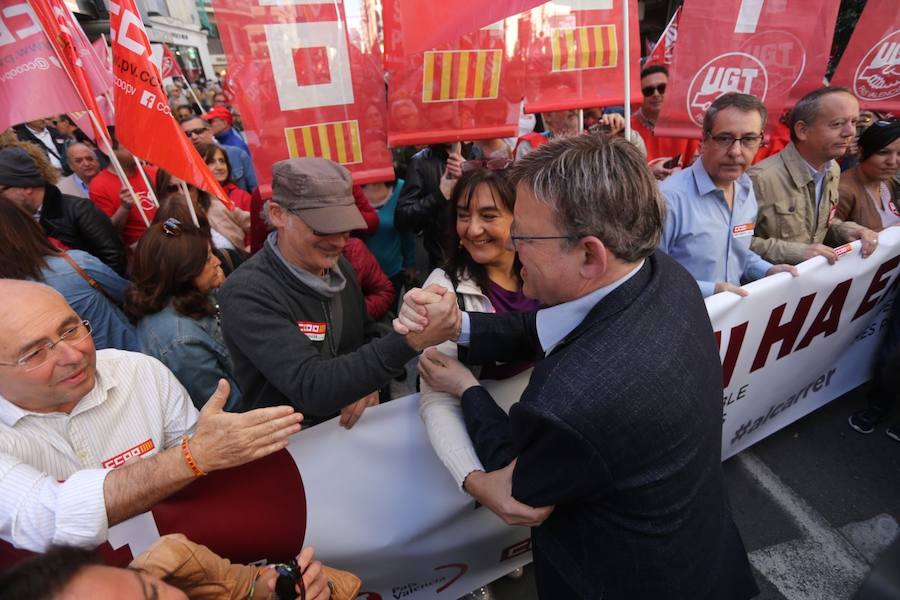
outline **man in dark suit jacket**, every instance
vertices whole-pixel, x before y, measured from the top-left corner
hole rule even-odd
[[[45,154],[52,165],[64,175],[68,175],[72,172],[67,165],[66,148],[68,139],[53,127],[47,125],[47,119],[37,119],[37,120],[17,125],[13,128],[19,140],[36,144]]]
[[[498,315],[457,313],[449,292],[426,290],[409,294],[397,328],[418,348],[445,336],[469,345],[467,361],[538,359],[527,389],[507,416],[477,384],[461,390],[463,411],[473,443],[487,471],[470,472],[463,485],[468,492],[511,524],[531,524],[538,592],[541,598],[743,600],[758,593],[740,536],[731,516],[721,468],[722,375],[717,348],[703,300],[692,277],[664,254],[655,254],[665,211],[653,177],[638,152],[625,141],[583,136],[549,143],[520,160],[513,171],[518,185],[511,240],[521,259],[524,293],[549,307],[536,312]],[[448,358],[428,352],[423,359],[423,376],[431,383],[440,382]]]

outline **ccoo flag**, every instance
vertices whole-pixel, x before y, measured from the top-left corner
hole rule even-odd
[[[172,116],[156,65],[152,62],[150,44],[133,0],[113,0],[110,4],[111,36],[115,84],[115,109],[118,126],[117,137],[131,152],[191,184],[212,194],[230,209],[233,205],[229,198]]]

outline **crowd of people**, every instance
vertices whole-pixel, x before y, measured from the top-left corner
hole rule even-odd
[[[746,297],[745,283],[782,272],[798,278],[797,264],[818,256],[837,262],[835,247],[859,239],[863,258],[876,251],[879,231],[900,223],[900,122],[876,114],[863,129],[858,101],[846,87],[822,87],[796,102],[769,140],[767,109],[748,94],[726,93],[708,107],[700,140],[657,137],[654,132],[669,81],[666,67],[652,65],[641,73],[643,100],[625,140],[625,118],[614,108],[558,112],[542,113],[536,127],[515,139],[451,143],[395,152],[397,180],[356,186],[347,168],[323,158],[288,158],[271,166],[271,197],[264,197],[234,109],[219,91],[197,106],[177,83],[167,89],[173,114],[229,198],[217,198],[136,157],[113,137],[113,150],[135,194],[125,188],[106,156],[63,115],[23,123],[0,136],[0,288],[7,310],[0,333],[0,537],[16,547],[46,554],[14,567],[0,584],[0,597],[95,597],[109,589],[156,590],[171,584],[189,594],[214,583],[226,598],[267,598],[275,586],[274,570],[229,563],[182,536],[165,536],[124,571],[102,566],[87,549],[106,541],[110,527],[143,512],[209,472],[243,465],[285,448],[291,435],[334,418],[349,430],[400,387],[416,390],[407,366],[418,364],[422,419],[433,447],[459,488],[511,525],[531,525],[538,592],[541,598],[750,598],[758,593],[745,550],[731,516],[721,471],[722,367],[703,298],[722,291]],[[851,428],[868,434],[889,417],[897,392],[899,326],[895,317],[880,356],[869,408],[850,417]],[[299,549],[297,593],[311,599],[354,597],[360,583],[352,575],[320,565],[310,549]],[[516,380],[517,401],[497,404],[479,380]],[[893,422],[886,434],[900,442],[900,422]]]

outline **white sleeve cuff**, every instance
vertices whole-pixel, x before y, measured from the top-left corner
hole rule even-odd
[[[106,541],[108,536],[108,522],[104,494],[104,481],[111,470],[105,469],[89,469],[78,471],[69,477],[59,488],[56,510],[56,525],[53,540],[53,544],[64,544],[92,548]]]

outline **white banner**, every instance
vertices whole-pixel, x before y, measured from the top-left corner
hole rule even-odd
[[[725,380],[722,448],[723,460],[744,449],[868,380],[874,353],[886,325],[900,264],[900,227],[881,232],[877,251],[867,259],[861,258],[858,242],[837,249],[844,252],[834,266],[821,256],[798,265],[800,276],[795,278],[783,273],[747,284],[748,296],[743,298],[727,292],[707,298],[706,304],[719,342]]]
[[[364,600],[454,599],[531,561],[529,529],[505,526],[499,518],[461,491],[433,452],[418,413],[418,395],[412,395],[369,409],[351,432],[339,428],[336,419],[296,435],[288,449],[302,475],[307,507],[306,545],[315,545],[317,557],[327,564],[352,571],[362,578]],[[745,298],[726,293],[707,298],[707,305],[720,345],[727,382],[724,395],[723,460],[866,381],[870,363],[887,319],[887,305],[900,269],[900,227],[882,233],[878,250],[869,259],[860,258],[858,242],[846,248],[835,266],[818,257],[799,266],[800,277],[781,274],[752,283]],[[115,547],[127,544],[137,554],[159,535],[152,515],[140,516],[109,530]],[[522,376],[511,381],[487,384],[496,398],[518,398],[526,382]]]

